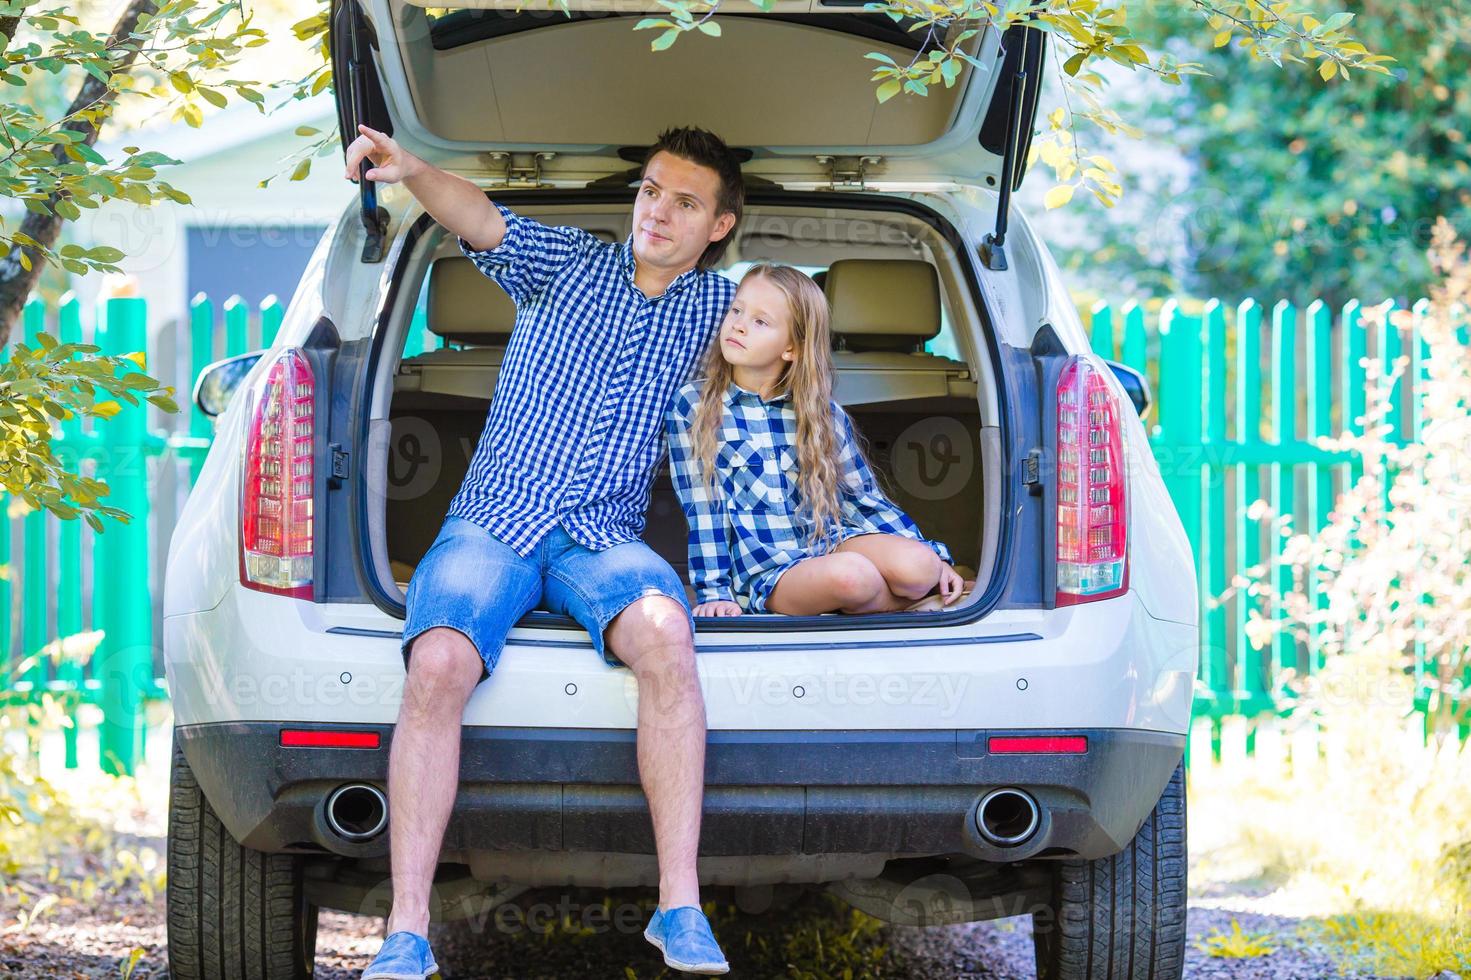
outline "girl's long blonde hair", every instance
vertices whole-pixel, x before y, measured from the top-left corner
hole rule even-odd
[[[781,291],[787,303],[795,358],[787,363],[768,398],[791,394],[797,422],[797,435],[799,518],[808,522],[807,546],[824,553],[835,541],[841,522],[838,486],[841,476],[838,456],[839,438],[831,409],[832,378],[830,308],[823,290],[807,275],[790,266],[758,262],[745,273],[741,283],[760,275]],[[726,394],[733,379],[732,366],[724,359],[718,333],[707,353],[702,370],[705,381],[692,422],[692,447],[707,489],[714,495],[714,460]]]

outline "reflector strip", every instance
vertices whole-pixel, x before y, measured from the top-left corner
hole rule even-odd
[[[280,745],[292,747],[380,748],[380,734],[376,732],[306,730],[291,730],[283,729],[280,734]]]
[[[1018,753],[1035,753],[1072,754],[1087,752],[1087,736],[994,736],[988,738],[988,752],[995,754]]]

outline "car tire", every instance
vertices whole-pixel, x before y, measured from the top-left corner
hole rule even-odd
[[[173,751],[167,851],[167,928],[169,971],[173,980],[234,980],[239,977],[266,980],[304,980],[313,976],[318,910],[305,899],[302,857],[264,853],[239,845],[219,819],[202,792],[176,739]]]
[[[1044,912],[1033,912],[1033,933],[1038,980],[1177,980],[1182,976],[1186,936],[1187,886],[1186,807],[1183,764],[1178,764],[1156,805],[1126,848],[1108,859],[1061,861],[1055,872],[1051,906]]]

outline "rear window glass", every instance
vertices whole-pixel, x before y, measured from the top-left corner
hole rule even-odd
[[[444,50],[487,39],[503,37],[539,28],[586,20],[623,17],[632,24],[647,15],[642,13],[626,14],[598,11],[524,10],[513,12],[501,9],[477,8],[427,7],[430,41],[435,50]],[[882,43],[919,51],[927,36],[926,31],[912,29],[921,22],[914,18],[891,19],[887,14],[850,13],[834,14],[774,14],[722,12],[721,17],[752,16],[804,25],[867,38]],[[854,0],[853,6],[862,6],[867,0]]]

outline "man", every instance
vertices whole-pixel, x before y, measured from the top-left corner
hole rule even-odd
[[[694,661],[692,612],[678,573],[639,539],[655,465],[663,457],[662,413],[716,334],[736,284],[712,271],[742,214],[743,188],[738,160],[718,136],[686,127],[663,132],[645,160],[629,240],[608,245],[580,228],[540,224],[491,201],[473,183],[420,160],[382,133],[361,125],[344,161],[351,180],[365,157],[373,163],[365,179],[403,183],[485,274],[500,284],[517,304],[517,320],[507,347],[485,430],[437,537],[410,579],[402,643],[408,678],[390,749],[389,784],[393,902],[382,949],[362,977],[425,977],[436,969],[427,939],[429,891],[457,786],[462,710],[476,685],[491,675],[509,629],[537,603],[582,622],[605,660],[632,668],[639,687],[637,752],[640,778],[651,812],[660,874],[659,905],[644,933],[673,969],[722,974],[729,968],[700,908],[696,862],[703,791],[705,712]]]

